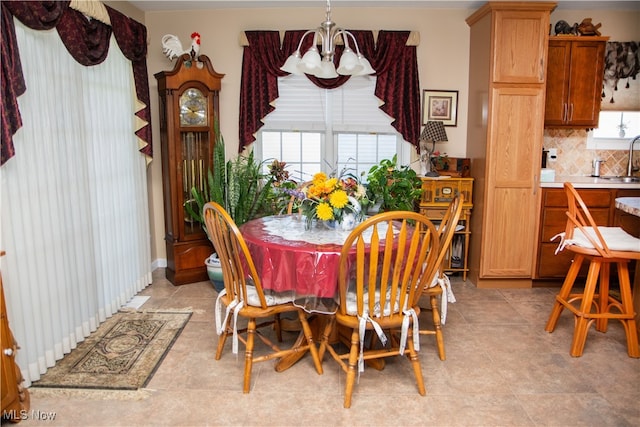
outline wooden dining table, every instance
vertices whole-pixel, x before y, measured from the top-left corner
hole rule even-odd
[[[338,266],[342,245],[349,233],[317,226],[307,230],[305,226],[305,218],[294,214],[262,217],[243,224],[240,228],[251,254],[262,284],[263,289],[283,295],[290,294],[295,304],[310,313],[333,314],[337,308],[337,288]]]
[[[267,292],[275,292],[281,295],[290,294],[294,304],[311,314],[334,314],[338,306],[338,275],[341,249],[351,231],[324,227],[320,222],[307,229],[305,217],[298,214],[283,215],[267,216],[249,221],[240,227],[252,257],[263,288]],[[302,357],[305,353],[299,353],[280,360],[275,367],[277,371],[285,370]],[[317,316],[310,320],[315,331],[322,331],[325,316]],[[380,235],[386,231],[383,226],[379,231]],[[305,339],[300,334],[298,340]]]

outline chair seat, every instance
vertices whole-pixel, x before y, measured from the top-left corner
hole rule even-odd
[[[266,309],[262,309],[259,304],[250,304],[248,302],[240,309],[244,312],[249,311],[254,317],[267,317],[277,313],[280,313],[296,311],[297,307],[294,306],[291,299],[277,304],[269,304]],[[216,301],[216,307],[221,307],[220,309],[216,309],[216,312],[223,313],[222,307],[226,307],[233,304],[233,297],[230,298],[226,293],[225,289],[218,294]],[[266,295],[264,299],[267,299]]]
[[[640,239],[633,236],[626,232],[620,227],[605,227],[601,226],[597,228],[610,250],[614,251],[633,252],[640,252]],[[556,253],[562,250],[567,246],[574,245],[584,248],[595,249],[590,239],[584,234],[586,233],[593,241],[599,241],[593,227],[584,227],[584,232],[576,227],[574,230],[574,236],[570,239],[565,239],[565,232],[561,233],[551,238],[551,240],[555,240],[558,236],[562,239]]]
[[[357,316],[357,296],[355,292],[348,292],[346,295],[346,300],[347,314],[351,316]],[[387,292],[386,304],[382,312],[384,316],[388,316],[392,314],[389,300],[390,296],[390,292]],[[376,303],[373,313],[369,313],[370,316],[375,317],[380,317],[381,312],[379,304]],[[367,306],[369,302],[369,295],[365,293],[363,300],[363,304]],[[397,314],[400,310],[398,309],[399,305],[396,298],[395,308],[393,312]],[[378,301],[380,300],[380,294],[379,290],[376,290],[375,295],[375,300]]]
[[[269,294],[265,291],[265,296],[266,305],[269,307],[277,305],[289,303],[294,301],[294,297],[292,293],[280,293],[275,295]],[[251,286],[247,286],[247,290],[246,301],[248,305],[257,307],[261,307],[259,296],[255,287]]]

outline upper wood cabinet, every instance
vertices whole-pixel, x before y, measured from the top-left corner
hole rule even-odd
[[[603,78],[606,43],[609,37],[563,36],[550,37],[549,45],[545,113],[545,127],[562,128],[593,128],[598,126]]]
[[[526,287],[532,285],[533,269],[537,236],[539,180],[543,138],[546,64],[550,15],[556,3],[544,2],[489,2],[466,20],[470,28],[470,52],[469,105],[467,135],[467,155],[471,158],[473,174],[477,184],[475,189],[474,214],[471,220],[471,231],[477,238],[471,239],[469,255],[469,276],[477,287]]]
[[[494,45],[502,48],[495,50],[495,58],[492,77],[494,82],[513,83],[545,83],[545,54],[547,49],[546,42],[549,29],[549,12],[545,10],[508,10],[496,10],[494,17],[494,27],[500,30],[494,32]]]

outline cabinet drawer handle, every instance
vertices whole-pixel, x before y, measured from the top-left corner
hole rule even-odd
[[[9,357],[13,356],[14,352],[12,348],[5,348],[3,351],[4,355],[9,356]]]

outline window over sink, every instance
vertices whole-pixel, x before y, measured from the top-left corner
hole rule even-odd
[[[631,139],[640,134],[640,111],[601,111],[599,117],[599,127],[588,132],[587,143],[587,149],[627,150]]]

